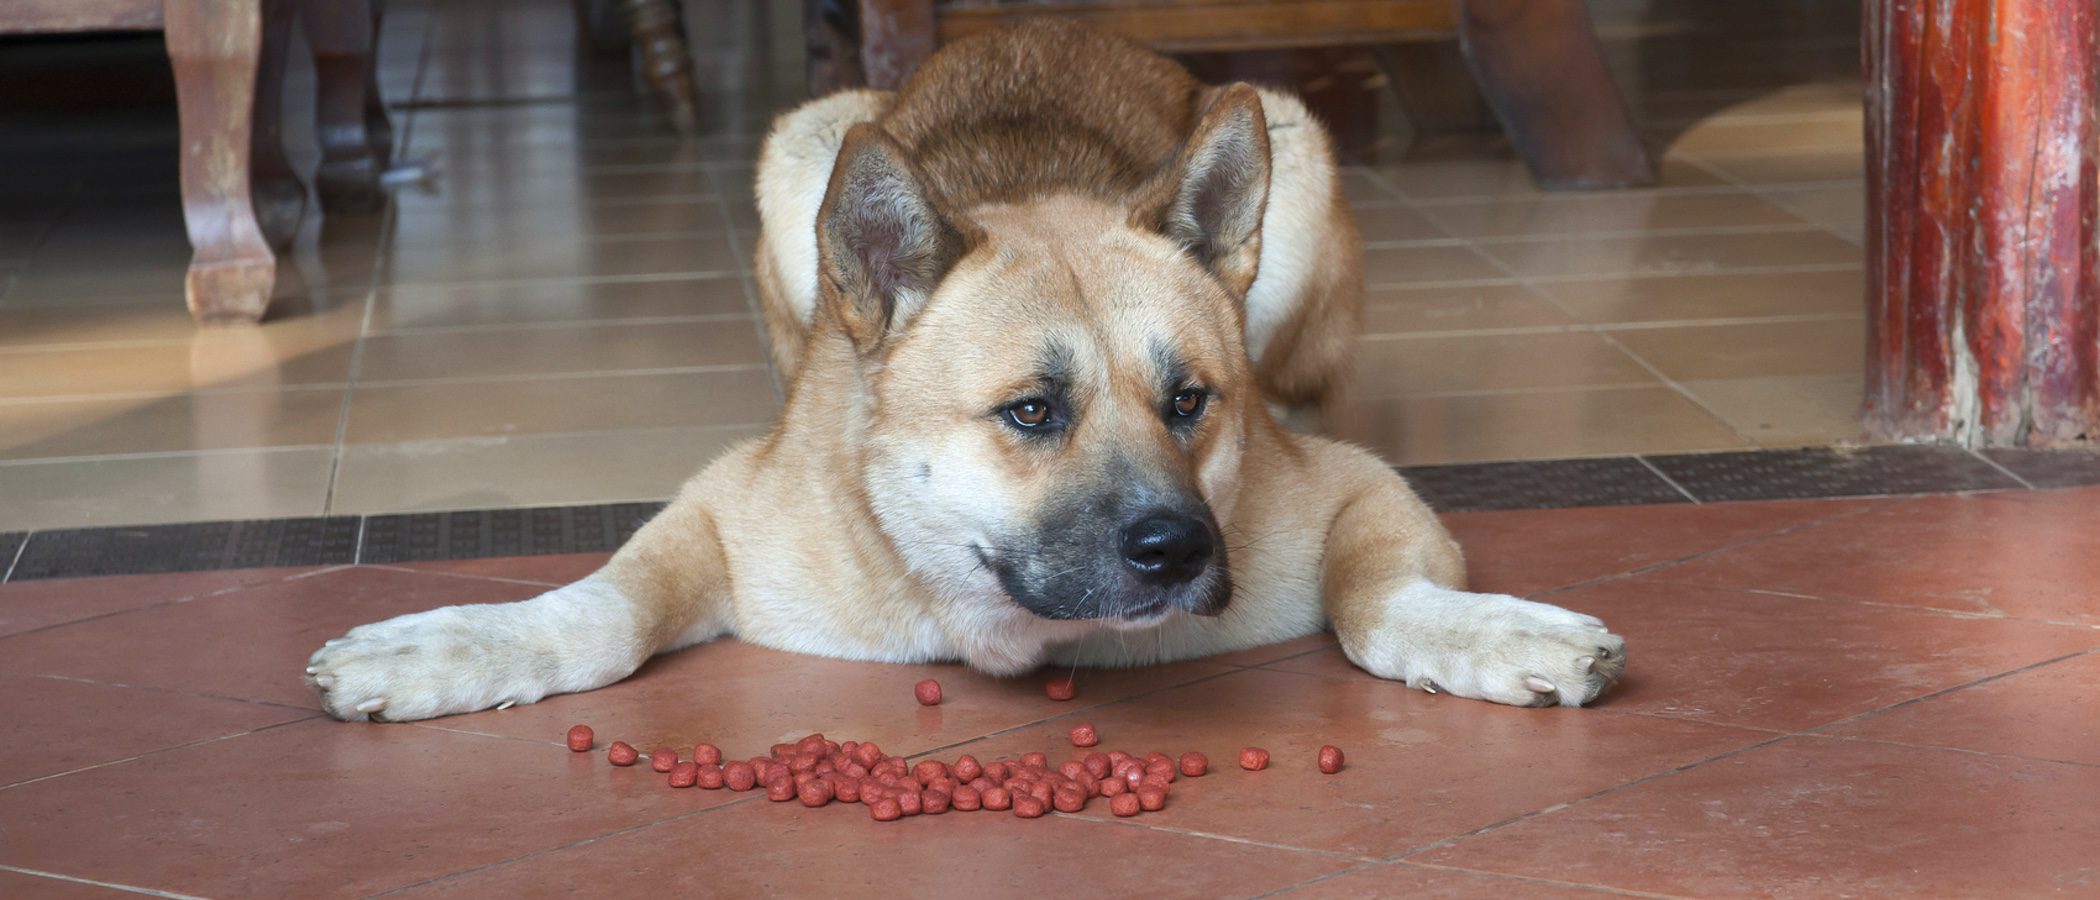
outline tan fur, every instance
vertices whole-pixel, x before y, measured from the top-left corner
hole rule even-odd
[[[1519,705],[1580,705],[1598,696],[1623,666],[1623,642],[1592,617],[1507,596],[1464,593],[1460,549],[1398,475],[1363,450],[1281,428],[1247,348],[1245,320],[1271,249],[1317,247],[1336,236],[1317,202],[1262,224],[1279,206],[1267,171],[1266,102],[1246,87],[1219,89],[1191,122],[1172,73],[1126,58],[1135,51],[1058,25],[1011,30],[944,50],[896,99],[883,123],[845,122],[814,218],[812,309],[786,361],[794,373],[784,414],[771,433],[709,464],[596,575],[522,603],[448,607],[361,627],[319,649],[307,670],[331,715],[419,719],[602,686],[628,675],[650,655],[724,635],[784,650],[885,662],[959,660],[986,672],[1012,675],[1053,660],[1105,665],[1144,664],[1251,647],[1333,627],[1350,659],[1374,674],[1431,690]],[[973,155],[967,144],[923,153],[930,134],[963,134],[1027,108],[1041,114],[1044,129],[1147,119],[1167,162],[1155,167],[1059,132],[1039,141],[1077,156],[1021,160]],[[1186,581],[1159,588],[1128,574],[1128,518],[1157,509],[1195,509],[1217,533],[1216,559]],[[1319,357],[1335,326],[1317,315],[1331,296],[1277,314],[1271,357],[1289,384],[1321,382]],[[1118,95],[1109,78],[1079,77],[1075,91],[1109,92],[1105,118],[1089,96],[1059,96],[1031,108],[1028,91],[1053,66],[1154,80],[1158,102]],[[1037,427],[1016,422],[1014,410],[1039,400],[1058,414]],[[988,140],[1012,150],[1032,141],[996,123]],[[772,290],[802,283],[760,267]],[[1053,59],[999,68],[1050,47]],[[1109,47],[1082,59],[1073,41]],[[1208,398],[1183,415],[1182,397]]]

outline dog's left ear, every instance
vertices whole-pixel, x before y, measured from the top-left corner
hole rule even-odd
[[[897,331],[922,307],[965,246],[965,235],[940,212],[924,181],[895,140],[873,123],[854,125],[844,138],[816,224],[821,303],[838,317],[856,346],[866,353],[883,343],[884,338]]]
[[[1131,225],[1156,230],[1181,244],[1239,297],[1244,298],[1257,273],[1262,220],[1267,198],[1271,165],[1265,119],[1257,91],[1242,82],[1220,89],[1177,154],[1134,195]]]

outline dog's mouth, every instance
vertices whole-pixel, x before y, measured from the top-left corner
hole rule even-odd
[[[1044,560],[1029,554],[1001,555],[981,546],[974,548],[981,563],[992,572],[1009,600],[1039,618],[1062,621],[1097,621],[1116,629],[1139,629],[1154,626],[1179,612],[1208,617],[1221,613],[1229,600],[1232,583],[1222,564],[1188,582],[1165,588],[1138,583],[1112,564],[1099,566],[1074,565],[1044,566]],[[1048,568],[1041,576],[1032,570]]]

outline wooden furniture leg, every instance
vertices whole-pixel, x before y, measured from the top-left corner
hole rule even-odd
[[[182,147],[181,175],[186,227],[194,250],[186,281],[187,305],[200,323],[255,322],[264,314],[274,286],[276,261],[258,223],[250,189],[251,124],[255,109],[257,74],[263,45],[265,3],[260,0],[168,0],[165,6],[165,41],[175,72]]]
[[[291,245],[307,206],[307,191],[286,157],[281,126],[283,100],[281,87],[290,38],[291,11],[288,0],[263,0],[263,35],[256,77],[256,94],[251,130],[251,191],[258,223],[271,247],[281,251]]]
[[[1862,418],[1869,433],[1881,439],[1948,442],[1971,446],[2091,446],[2100,441],[2100,116],[2100,12],[2090,3],[2047,0],[1869,0],[1863,21],[1866,71],[1868,360]]]
[[[676,129],[682,135],[691,136],[698,132],[698,97],[691,69],[691,60],[676,9],[669,0],[622,0],[643,71]]]
[[[1473,76],[1535,178],[1546,189],[1590,189],[1654,184],[1657,171],[1611,78],[1589,22],[1585,0],[1457,0],[1462,48]]]
[[[376,62],[377,58],[377,41],[380,35],[386,0],[370,0],[373,48],[367,66],[365,100],[366,134],[382,172],[392,164],[395,132],[378,81]]]
[[[323,209],[328,214],[368,214],[384,209],[385,197],[378,180],[385,167],[385,155],[379,152],[369,128],[376,19],[370,0],[302,0],[301,9],[304,31],[313,54],[317,82],[316,133],[323,157],[314,177]]]
[[[932,53],[938,40],[933,0],[858,0],[859,67],[868,87],[884,90],[896,90]]]

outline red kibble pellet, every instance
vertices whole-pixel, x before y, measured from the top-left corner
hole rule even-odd
[[[1208,763],[1207,757],[1199,752],[1189,752],[1183,754],[1180,758],[1178,767],[1180,774],[1190,777],[1198,777],[1207,773]]]
[[[1047,754],[1043,752],[1029,752],[1022,755],[1019,759],[1020,764],[1024,767],[1046,768],[1048,764]]]
[[[1057,790],[1054,794],[1052,804],[1054,809],[1060,812],[1070,813],[1077,812],[1083,809],[1087,800],[1086,793],[1081,789],[1074,787],[1065,787]]]
[[[995,786],[982,790],[982,805],[984,809],[994,811],[1003,811],[1011,808],[1012,796],[1007,788]]]
[[[963,785],[956,788],[952,794],[950,800],[952,808],[958,811],[976,811],[982,807],[982,795],[980,791],[968,785]]]
[[[953,766],[954,777],[958,780],[967,783],[975,780],[985,772],[984,768],[974,756],[968,755],[962,755]]]
[[[754,769],[748,762],[733,762],[723,767],[724,784],[729,790],[741,792],[750,790],[757,784],[757,777]]]
[[[942,693],[939,683],[932,679],[927,679],[915,684],[914,689],[915,696],[919,704],[926,706],[938,705],[942,699]]]
[[[1060,775],[1067,779],[1076,781],[1080,775],[1085,774],[1086,770],[1082,761],[1072,760],[1061,764],[1057,770]]]
[[[594,742],[594,732],[589,726],[578,724],[569,729],[566,735],[566,742],[569,749],[574,752],[587,752],[593,748]]]
[[[1081,723],[1071,729],[1069,734],[1072,744],[1079,747],[1092,747],[1099,743],[1099,734],[1092,723]]]
[[[1344,755],[1341,749],[1332,745],[1326,745],[1321,747],[1318,753],[1318,768],[1324,774],[1336,774],[1341,770],[1344,764]]]
[[[862,743],[851,754],[856,762],[864,767],[872,769],[884,759],[884,755],[878,746],[873,743]]]
[[[1119,765],[1123,762],[1131,759],[1130,755],[1120,750],[1112,750],[1107,752],[1111,767]]]
[[[919,791],[911,789],[904,789],[898,793],[897,799],[904,815],[911,816],[919,815],[923,810],[923,796]]]
[[[854,803],[860,801],[860,783],[857,779],[850,777],[839,777],[832,782],[835,799],[843,803]]]
[[[1174,760],[1165,754],[1156,751],[1146,754],[1142,761],[1143,765],[1148,769],[1160,765],[1172,765]]]
[[[928,789],[920,792],[922,812],[928,815],[936,815],[948,812],[952,799],[952,795],[944,791]]]
[[[1265,769],[1269,763],[1270,756],[1267,751],[1259,748],[1250,747],[1242,750],[1239,757],[1239,764],[1244,770],[1255,771]]]
[[[1112,797],[1110,801],[1110,810],[1116,817],[1128,817],[1137,815],[1141,810],[1141,800],[1137,795],[1128,793],[1121,793]]]
[[[708,743],[700,743],[694,747],[694,762],[703,765],[721,765],[723,758],[722,751],[716,746]]]
[[[1076,689],[1072,679],[1068,677],[1052,678],[1046,685],[1046,693],[1050,699],[1058,701],[1068,701],[1074,698]]]
[[[1088,774],[1097,779],[1106,777],[1112,769],[1112,765],[1108,756],[1103,753],[1095,752],[1087,755],[1082,761],[1083,767]]]
[[[720,789],[726,784],[722,767],[712,764],[696,764],[696,783],[699,788],[711,790]]]
[[[1015,816],[1021,818],[1037,818],[1045,814],[1047,804],[1042,800],[1027,794],[1013,796],[1012,803],[1012,810]]]
[[[1147,788],[1156,788],[1165,791],[1169,786],[1170,782],[1158,773],[1147,774],[1135,787],[1141,791]]]
[[[900,802],[896,799],[885,798],[869,805],[871,818],[877,821],[895,821],[903,816]]]
[[[818,808],[830,803],[836,796],[836,791],[830,783],[820,778],[802,784],[797,790],[797,796],[802,805],[809,808]]]
[[[913,777],[923,785],[928,784],[935,780],[947,776],[947,765],[935,760],[926,760],[919,763],[912,771]]]
[[[632,766],[639,760],[639,753],[633,746],[621,741],[615,741],[610,746],[607,753],[608,761],[614,766]]]
[[[670,769],[668,781],[671,788],[689,788],[696,785],[698,776],[698,765],[691,762],[678,762]]]
[[[1111,777],[1101,781],[1099,785],[1100,795],[1112,798],[1127,793],[1129,789],[1128,782],[1120,778]]]
[[[796,798],[798,791],[798,787],[792,778],[783,775],[779,775],[766,784],[768,800],[775,802],[784,802]]]
[[[1179,774],[1176,765],[1171,762],[1147,765],[1146,770],[1147,776],[1156,776],[1169,783],[1178,780]]]
[[[1167,793],[1164,789],[1156,787],[1144,787],[1136,791],[1134,795],[1125,794],[1125,796],[1135,796],[1138,800],[1141,809],[1145,811],[1158,811],[1164,807]]]

